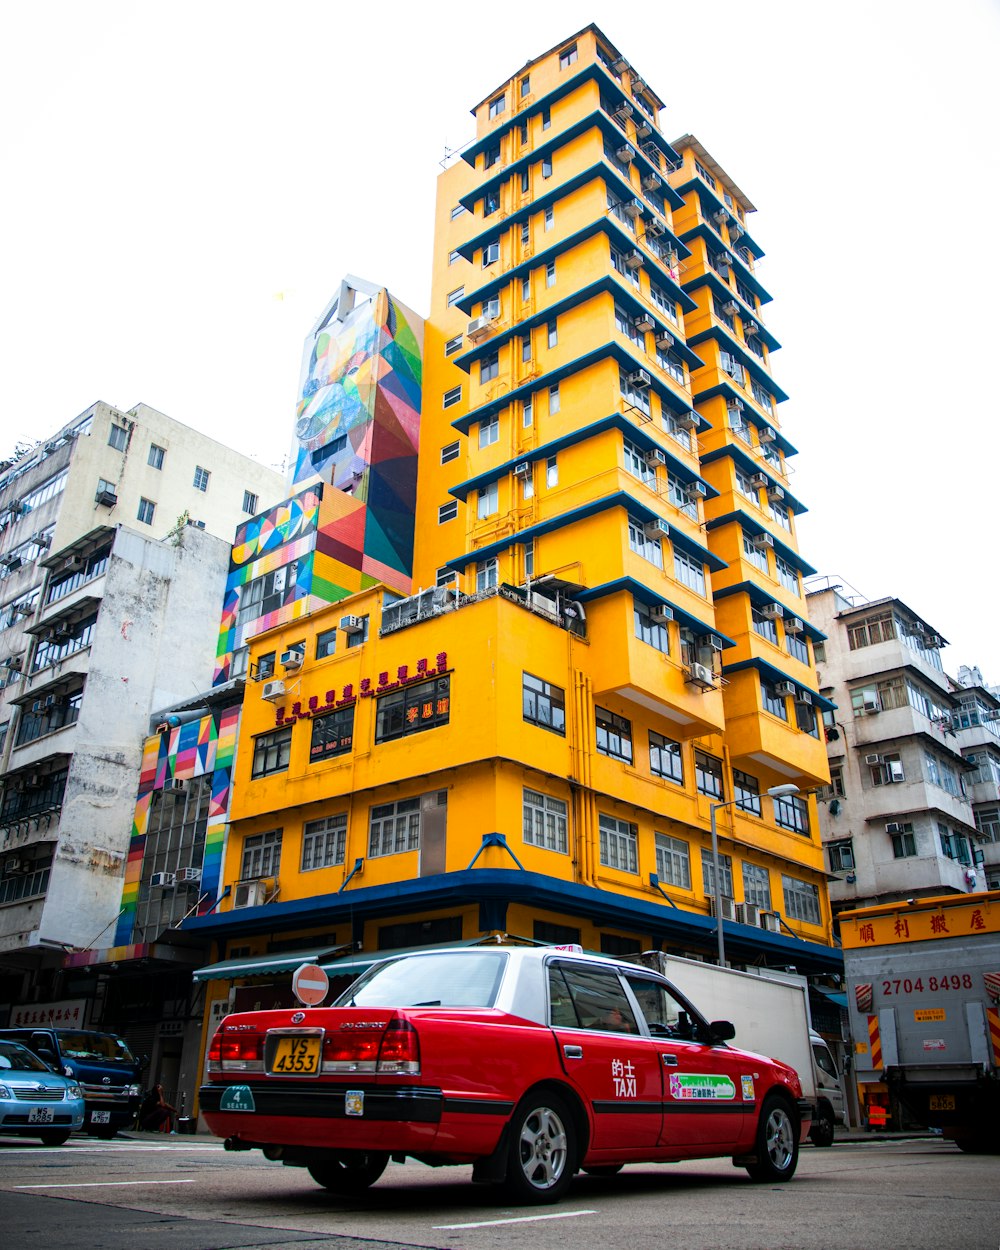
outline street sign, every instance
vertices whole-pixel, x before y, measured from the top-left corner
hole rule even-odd
[[[310,1006],[319,1005],[327,995],[329,988],[329,977],[323,969],[313,964],[303,964],[294,972],[292,980],[292,986],[295,996],[303,1005]]]

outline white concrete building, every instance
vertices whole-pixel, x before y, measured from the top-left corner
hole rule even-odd
[[[1000,890],[1000,689],[985,684],[979,668],[962,666],[952,685],[957,701],[953,722],[959,746],[972,771],[967,774],[966,785],[971,802],[980,845],[987,888]]]
[[[821,832],[831,875],[830,888],[834,911],[898,898],[985,888],[979,832],[975,824],[970,790],[971,766],[963,756],[959,727],[960,698],[942,666],[941,650],[947,643],[927,622],[895,597],[866,602],[839,585],[820,582],[807,595],[811,621],[828,636],[816,649],[821,692],[837,704],[838,711],[824,715],[832,781],[820,807]]]

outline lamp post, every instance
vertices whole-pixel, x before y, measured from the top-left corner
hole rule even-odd
[[[718,963],[720,967],[726,967],[724,943],[722,908],[721,879],[716,813],[719,809],[732,806],[738,800],[732,799],[710,804],[710,817],[713,871],[713,891],[716,920]],[[799,793],[799,787],[791,782],[768,788],[766,792],[771,799],[785,797]]]

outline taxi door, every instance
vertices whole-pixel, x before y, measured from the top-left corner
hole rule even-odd
[[[550,1021],[556,1040],[562,1069],[592,1113],[591,1150],[641,1153],[656,1146],[661,1137],[663,1089],[659,1046],[654,1039],[642,1035],[634,1011],[615,970],[585,963],[553,960],[548,966]]]
[[[738,1053],[721,1044],[712,1045],[704,1035],[704,1025],[692,1011],[662,983],[638,972],[624,976],[653,1037],[661,1066],[664,1093],[661,1146],[693,1149],[735,1145],[743,1134],[745,1115],[756,1110],[753,1067],[740,1061]]]

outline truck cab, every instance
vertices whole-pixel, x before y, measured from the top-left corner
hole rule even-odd
[[[120,1129],[133,1125],[141,1099],[141,1066],[122,1039],[113,1034],[86,1030],[37,1027],[0,1029],[0,1037],[20,1042],[57,1072],[76,1080],[82,1089],[85,1102],[84,1131],[97,1137],[110,1138]]]
[[[810,1041],[812,1056],[815,1113],[810,1133],[810,1139],[816,1146],[827,1146],[832,1144],[835,1124],[845,1124],[845,1094],[833,1055],[822,1036],[810,1031]]]

